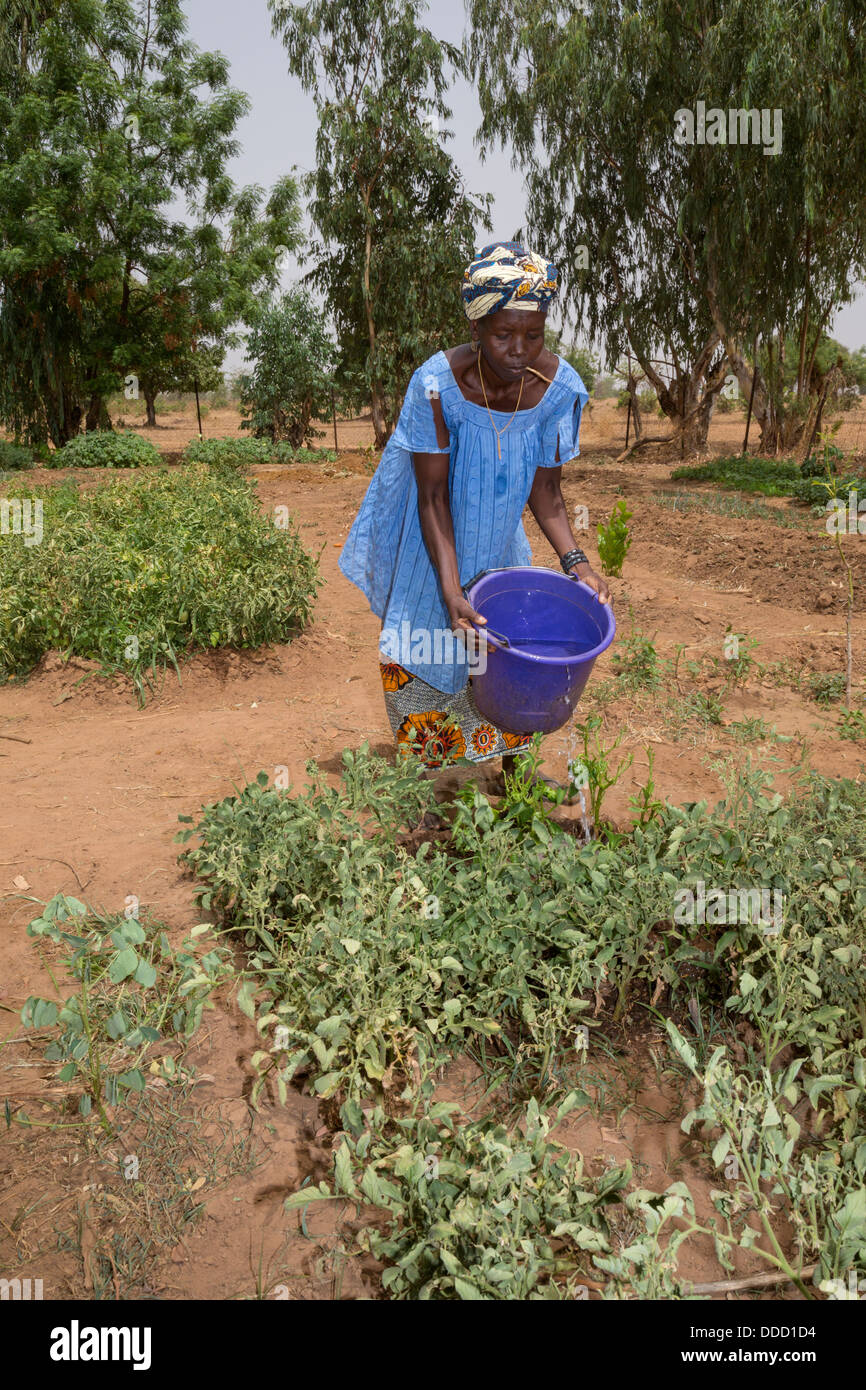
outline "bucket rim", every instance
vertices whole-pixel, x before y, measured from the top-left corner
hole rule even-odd
[[[611,604],[602,605],[595,591],[582,580],[567,576],[543,566],[502,566],[485,570],[465,592],[468,600],[474,605],[474,595],[476,590],[486,578],[496,574],[524,572],[528,574],[546,573],[576,584],[606,613],[609,620],[609,630],[597,646],[577,656],[549,657],[522,651],[517,647],[505,647],[489,634],[485,634],[486,640],[494,649],[524,661],[550,666],[562,666],[584,664],[594,660],[610,646],[616,634],[616,620]]]

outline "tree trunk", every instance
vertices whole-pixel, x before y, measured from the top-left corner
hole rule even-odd
[[[104,400],[100,394],[94,392],[91,396],[85,419],[85,427],[87,432],[92,432],[98,430],[112,430],[111,421]]]
[[[701,400],[696,403],[691,410],[677,422],[676,437],[683,455],[702,455],[706,453],[709,426],[715,404],[715,393],[705,392]]]
[[[157,393],[144,388],[144,392],[146,407],[146,416],[145,423],[146,427],[156,428],[156,419],[155,402]]]
[[[306,398],[302,403],[299,418],[286,430],[288,441],[293,449],[299,449],[303,447],[307,436],[312,410],[312,401]]]
[[[370,282],[370,270],[372,255],[372,229],[368,221],[365,237],[365,248],[363,272],[363,290],[365,314],[367,322],[371,368],[375,360],[376,344],[376,332]],[[378,449],[384,448],[390,433],[386,418],[384,395],[379,381],[374,372],[371,375],[371,416],[375,439],[375,444]],[[369,193],[362,195],[369,216]]]
[[[631,408],[631,417],[634,427],[635,443],[639,443],[643,436],[643,429],[638,402],[638,395],[637,391],[638,379],[634,373],[629,373],[627,380],[626,388],[630,396]]]

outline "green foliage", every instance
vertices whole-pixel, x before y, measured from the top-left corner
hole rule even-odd
[[[536,817],[533,839],[524,839],[511,819],[497,818],[481,793],[473,806],[455,802],[454,836],[463,856],[457,860],[436,845],[422,844],[414,854],[395,843],[396,831],[432,804],[432,790],[419,765],[393,768],[364,749],[356,755],[345,752],[342,788],[329,787],[309,763],[310,786],[294,799],[268,788],[264,772],[238,796],[205,810],[200,823],[180,837],[200,836],[201,844],[183,857],[206,883],[201,906],[219,909],[245,936],[259,984],[258,1029],[270,1046],[252,1059],[264,1078],[271,1076],[283,1094],[293,1075],[303,1071],[316,1095],[340,1097],[346,1124],[359,1116],[358,1103],[409,1076],[414,1064],[425,1074],[474,1039],[496,1036],[507,1022],[520,1027],[536,1056],[549,1055],[560,1033],[570,1031],[584,1007],[579,995],[602,977],[598,942],[589,927],[574,927],[574,897],[587,869],[568,887],[554,887],[544,863],[555,838]],[[569,860],[577,853],[571,840],[558,834],[555,841]],[[244,1002],[251,1011],[255,990]]]
[[[611,768],[610,755],[617,750],[624,737],[624,730],[619,733],[611,744],[605,744],[601,733],[603,721],[600,715],[595,714],[587,717],[584,722],[574,725],[582,741],[582,756],[569,762],[570,793],[588,791],[590,823],[598,833],[602,828],[601,815],[603,802],[608,790],[617,784],[633,762],[633,753],[623,757],[615,768]]]
[[[203,439],[194,439],[184,449],[182,459],[184,463],[198,463],[213,467],[223,467],[243,469],[249,465],[273,463],[298,463],[335,462],[339,456],[334,450],[294,447],[286,441],[275,443],[267,438],[252,438],[243,436]]]
[[[847,505],[848,493],[853,490],[861,499],[866,493],[866,477],[858,476],[835,476],[831,479],[808,478],[797,481],[791,490],[791,495],[821,513],[826,511],[832,498],[836,497]]]
[[[544,781],[539,771],[542,759],[540,735],[535,735],[531,748],[517,756],[513,772],[503,771],[505,794],[495,812],[496,817],[508,819],[517,827],[531,832],[536,818],[552,829],[547,807],[561,804],[566,794],[564,789],[553,787]],[[470,794],[469,805],[474,805],[474,787],[470,786],[466,789]]]
[[[633,630],[624,638],[613,656],[613,668],[624,688],[631,690],[645,689],[650,690],[658,689],[662,681],[664,666],[651,639],[641,632]]]
[[[277,458],[276,448],[270,440],[237,436],[230,436],[225,438],[193,439],[184,449],[182,459],[184,463],[205,465],[209,467],[222,467],[242,469],[250,465],[273,463]]]
[[[220,980],[233,974],[229,950],[212,942],[207,953],[196,953],[203,935],[212,931],[208,923],[197,927],[179,950],[172,947],[165,932],[126,914],[100,915],[73,898],[58,894],[44,905],[42,913],[28,924],[28,935],[63,946],[68,953],[63,962],[77,990],[58,989],[56,1000],[30,996],[20,1014],[25,1028],[57,1031],[43,1053],[46,1061],[61,1064],[57,1080],[81,1091],[77,1111],[86,1118],[94,1107],[105,1130],[114,1132],[107,1111],[146,1089],[145,1065],[158,1047],[161,1056],[150,1067],[167,1082],[184,1080],[192,1070],[182,1059],[183,1048],[198,1028],[204,1008],[212,1008],[210,996]]]
[[[567,343],[563,335],[548,327],[545,331],[545,345],[549,350],[569,363],[582,379],[588,393],[592,396],[599,377],[600,366],[598,356],[590,348],[579,345],[575,342]]]
[[[837,475],[821,478],[803,475],[794,461],[789,459],[771,459],[748,455],[737,457],[723,457],[701,465],[676,468],[671,475],[673,481],[684,480],[713,483],[720,488],[767,496],[790,497],[823,509],[832,495],[847,498],[849,490],[866,492],[866,480],[855,477],[842,478]]]
[[[312,424],[314,418],[322,419],[330,410],[330,391],[335,355],[334,346],[326,331],[321,312],[311,300],[308,292],[295,287],[276,303],[266,305],[261,311],[247,339],[246,360],[253,363],[252,371],[239,378],[242,427],[276,442],[284,439],[294,448],[304,446],[323,433]]]
[[[747,455],[734,457],[722,457],[701,465],[676,468],[671,475],[673,481],[684,480],[715,483],[719,487],[767,496],[795,496],[797,487],[802,481],[799,468],[792,459],[768,459]]]
[[[650,414],[655,412],[658,404],[654,393],[647,391],[637,391],[635,397],[638,411],[642,414]],[[617,393],[617,408],[627,410],[631,397],[630,392],[625,389]]]
[[[279,283],[278,248],[296,249],[300,242],[298,192],[293,178],[282,178],[268,196],[257,186],[237,189],[225,171],[238,151],[236,130],[250,103],[228,85],[228,61],[222,54],[201,52],[189,39],[182,0],[89,0],[85,4],[62,0],[29,24],[21,6],[2,24],[7,57],[0,101],[0,417],[19,437],[61,445],[77,433],[84,412],[103,425],[106,414],[104,400],[132,374],[140,374],[142,387],[177,383],[218,363],[223,348],[238,343],[237,326],[254,312],[257,297]]]
[[[758,639],[752,638],[743,633],[732,633],[730,623],[726,628],[725,642],[734,640],[735,644],[732,650],[737,651],[735,655],[712,658],[713,669],[723,679],[725,690],[733,690],[746,683],[752,675],[760,671],[760,667],[754,656],[754,652],[761,645]]]
[[[845,708],[841,711],[838,726],[838,731],[841,738],[856,742],[866,742],[866,713],[862,710],[856,710],[849,708]]]
[[[598,549],[603,571],[606,575],[620,578],[625,557],[631,545],[631,539],[627,523],[633,514],[627,507],[625,499],[620,498],[616,503],[606,526],[598,525]]]
[[[409,377],[418,365],[446,342],[462,342],[467,332],[459,294],[462,270],[475,251],[477,226],[489,227],[488,196],[475,200],[465,193],[462,176],[435,130],[452,115],[445,101],[449,72],[467,74],[462,47],[440,40],[419,22],[423,0],[315,0],[303,6],[269,0],[274,30],[285,44],[290,71],[313,96],[318,117],[315,168],[303,183],[316,240],[310,250],[310,280],[320,292],[334,324],[339,353],[339,386],[345,402],[369,402],[377,446],[381,449],[395,424]]]
[[[810,1075],[801,1056],[778,1068],[761,1067],[755,1076],[735,1072],[723,1046],[716,1049],[705,1068],[699,1067],[691,1047],[670,1019],[667,1031],[677,1052],[704,1088],[704,1101],[685,1116],[681,1126],[688,1134],[697,1120],[722,1131],[711,1155],[716,1166],[726,1165],[734,1180],[727,1190],[713,1192],[714,1203],[725,1223],[725,1233],[716,1232],[716,1249],[729,1271],[734,1269],[729,1250],[734,1246],[758,1252],[769,1264],[789,1276],[806,1298],[810,1296],[799,1269],[813,1258],[820,1264],[813,1284],[841,1276],[851,1268],[866,1270],[866,1139],[862,1133],[866,1114],[866,1069],[862,1056],[854,1060],[847,1075],[822,1064]],[[794,1111],[806,1101],[814,1108],[828,1092],[840,1098],[833,1108],[844,1118],[839,1135],[822,1149],[808,1143]],[[793,1260],[784,1255],[772,1224],[780,1198],[792,1224],[797,1254]],[[757,1244],[757,1232],[745,1218],[756,1211],[769,1249]]]
[[[822,447],[819,454],[812,453],[802,462],[800,470],[803,478],[822,477],[843,474],[845,467],[845,461],[846,457],[844,451],[832,443],[829,438],[823,437],[820,442]]]
[[[743,518],[786,528],[802,528],[805,522],[798,516],[793,516],[780,508],[722,493],[686,493],[655,493],[651,499],[653,504],[674,513],[686,514],[699,512],[722,516]]]
[[[718,694],[699,691],[693,691],[688,694],[684,701],[684,706],[690,717],[695,718],[702,724],[718,726],[722,724],[724,712],[722,698]]]
[[[845,694],[845,688],[846,678],[844,673],[832,673],[814,672],[809,675],[808,681],[809,695],[819,704],[824,706],[841,701]]]
[[[224,645],[247,647],[288,640],[307,623],[320,580],[315,562],[303,548],[295,531],[277,528],[261,513],[255,491],[246,480],[225,469],[215,473],[198,463],[178,472],[159,471],[82,494],[71,481],[55,487],[7,489],[8,494],[40,498],[44,511],[42,542],[26,547],[18,534],[0,536],[0,680],[27,673],[46,650],[55,649],[100,661],[104,670],[127,672],[142,699],[158,674],[186,652]]]
[[[741,721],[734,721],[728,725],[728,731],[735,741],[746,746],[767,741],[786,741],[785,737],[780,737],[776,732],[775,726],[768,725],[761,716],[746,717]]]
[[[654,778],[654,768],[655,750],[651,745],[645,749],[647,757],[648,769],[646,782],[640,787],[637,793],[633,793],[629,799],[629,806],[634,818],[634,823],[639,826],[646,826],[660,815],[664,808],[664,804],[655,794],[656,786]]]
[[[109,431],[98,431],[77,435],[61,448],[54,451],[46,462],[46,466],[54,468],[135,468],[161,464],[161,456],[153,444],[135,432],[130,430],[121,432]]]
[[[340,1198],[370,1203],[385,1212],[385,1229],[366,1228],[360,1246],[387,1264],[382,1285],[396,1300],[573,1300],[580,1284],[580,1270],[593,1254],[611,1251],[607,1213],[629,1181],[630,1167],[615,1168],[596,1180],[584,1175],[582,1163],[548,1138],[552,1125],[534,1100],[528,1104],[521,1127],[510,1131],[492,1118],[460,1124],[450,1104],[433,1104],[425,1116],[398,1121],[390,1134],[381,1109],[372,1116],[371,1127],[360,1139],[345,1138],[336,1155],[333,1181],[302,1189],[286,1199],[285,1208],[298,1211],[312,1201]],[[574,1093],[556,1111],[556,1124],[580,1101]]]
[[[204,882],[201,901],[243,934],[251,970],[238,999],[262,1036],[256,1095],[269,1083],[284,1100],[293,1077],[338,1107],[343,1131],[332,1181],[302,1188],[288,1200],[291,1209],[331,1197],[381,1207],[386,1225],[362,1232],[360,1244],[386,1262],[385,1287],[394,1298],[470,1298],[574,1296],[586,1255],[608,1279],[604,1297],[684,1295],[675,1275],[677,1248],[694,1234],[710,1235],[726,1269],[734,1247],[755,1248],[770,1266],[796,1279],[800,1264],[817,1257],[822,1278],[865,1268],[860,1214],[866,1162],[863,1057],[866,1009],[861,970],[866,949],[866,791],[857,783],[804,775],[786,803],[754,768],[721,767],[728,793],[715,807],[661,805],[647,783],[645,823],[610,845],[584,845],[534,819],[530,837],[509,817],[497,818],[481,793],[455,801],[452,846],[399,844],[399,829],[433,801],[430,784],[412,763],[392,767],[363,749],[344,753],[342,785],[335,789],[309,764],[310,785],[297,797],[269,789],[266,776],[204,813],[180,838],[199,842],[182,856]],[[661,1194],[628,1190],[620,1172],[606,1189],[552,1147],[535,1098],[521,1134],[488,1117],[469,1121],[433,1100],[437,1068],[474,1045],[525,1060],[543,1092],[551,1058],[575,1056],[601,984],[614,990],[616,1017],[666,984],[675,1016],[689,998],[720,1011],[730,1034],[740,1018],[756,1038],[725,1073],[718,1051],[704,1064],[678,1027],[670,1030],[673,1055],[707,1086],[705,1118],[714,1167],[734,1156],[739,1169],[714,1196],[718,1215],[705,1227],[681,1182]],[[675,911],[678,894],[697,881],[777,892],[784,908],[768,922],[750,914],[733,921],[694,920]],[[629,1243],[611,1238],[613,1205],[633,1219]],[[779,1251],[778,1215],[796,1232],[796,1256]],[[590,1103],[577,1074],[560,1114]],[[760,1248],[745,1217],[757,1210],[763,1234]],[[496,1275],[498,1247],[511,1282]],[[803,1097],[817,1114],[803,1126]]]
[[[0,439],[0,472],[8,470],[21,470],[33,467],[35,462],[33,449],[8,442]]]
[[[860,209],[866,190],[866,167],[858,151],[866,54],[861,18],[848,0],[830,0],[819,6],[780,6],[773,0],[758,0],[746,10],[738,4],[597,3],[562,7],[557,0],[470,0],[468,45],[483,117],[480,138],[486,153],[498,142],[512,150],[526,179],[528,218],[540,246],[563,269],[567,310],[613,363],[628,346],[648,375],[655,357],[676,365],[669,389],[660,376],[660,399],[672,420],[700,406],[700,390],[735,372],[746,399],[757,366],[752,415],[768,452],[800,439],[838,353],[829,349],[821,367],[821,326],[849,299],[865,268]],[[712,128],[712,92],[725,112],[760,108],[784,113],[784,135],[777,120],[762,152],[754,132]],[[706,144],[694,128],[700,101],[707,106]],[[814,71],[821,71],[827,100],[815,105]],[[744,359],[759,334],[758,364]],[[833,36],[845,32],[851,43],[840,46]],[[845,208],[838,207],[838,189],[846,188]],[[679,112],[692,114],[690,133]]]

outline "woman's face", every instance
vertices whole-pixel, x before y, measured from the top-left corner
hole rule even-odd
[[[546,316],[544,312],[505,308],[472,322],[473,341],[480,341],[484,360],[502,381],[514,381],[520,378],[527,367],[534,364],[544,349],[544,332]]]

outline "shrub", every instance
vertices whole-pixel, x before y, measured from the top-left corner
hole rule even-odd
[[[308,293],[296,286],[277,302],[266,306],[254,324],[247,338],[247,361],[252,363],[252,371],[239,377],[242,428],[277,441],[285,438],[294,448],[310,443],[321,433],[311,423],[329,411],[331,382],[334,365],[334,345],[328,335],[320,309],[311,301]]]
[[[633,514],[628,508],[624,499],[620,498],[614,507],[607,526],[598,525],[598,544],[599,556],[604,574],[613,577],[620,577],[625,557],[631,545],[631,539],[627,523]]]
[[[642,689],[657,689],[661,684],[664,666],[651,639],[639,631],[632,631],[622,642],[621,647],[613,654],[613,667],[616,674],[624,683],[625,688],[633,690]]]
[[[854,476],[829,480],[825,476],[798,480],[791,489],[791,495],[798,500],[822,512],[826,510],[828,501],[834,495],[846,503],[849,492],[854,491],[861,497],[866,496],[866,478]]]
[[[276,528],[261,512],[252,485],[230,472],[213,473],[197,464],[186,470],[115,482],[81,496],[75,483],[16,491],[43,503],[43,539],[26,548],[20,535],[0,535],[0,680],[27,673],[46,651],[53,648],[101,662],[104,669],[125,671],[132,677],[141,698],[155,673],[193,650],[222,645],[249,647],[288,640],[307,622],[320,581],[315,561],[307,554],[294,531]]]
[[[275,461],[275,447],[269,440],[244,437],[229,437],[215,439],[192,440],[183,451],[182,458],[183,463],[196,463],[211,466],[224,466],[238,468]]]
[[[637,391],[636,396],[637,408],[641,414],[649,414],[654,412],[658,405],[655,395],[647,391]],[[626,388],[617,394],[617,409],[628,409],[630,394]]]
[[[750,455],[721,457],[701,465],[677,468],[671,473],[672,480],[688,480],[714,483],[723,489],[736,490],[767,496],[794,496],[796,487],[803,481],[797,463],[790,459],[772,460]]]
[[[335,462],[338,456],[334,450],[302,447],[295,448],[286,441],[275,443],[266,438],[253,438],[246,436],[191,441],[185,448],[182,458],[185,463],[196,462],[213,466],[225,466],[236,468],[274,462],[286,463],[297,462]]]
[[[161,456],[153,444],[133,431],[96,431],[77,436],[52,454],[46,466],[56,468],[74,467],[127,468],[157,465],[161,462]]]
[[[808,681],[810,697],[823,706],[841,701],[845,694],[846,678],[845,673],[830,673],[814,672],[809,677]]]
[[[0,440],[0,472],[8,470],[21,470],[31,468],[34,463],[34,452],[32,447],[26,447]]]

